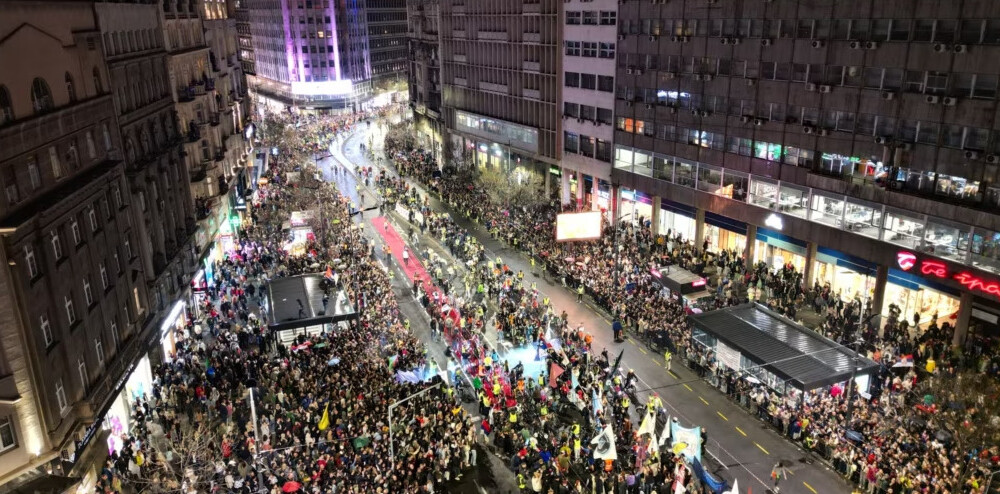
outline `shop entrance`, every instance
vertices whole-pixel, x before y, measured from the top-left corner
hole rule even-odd
[[[738,256],[742,257],[746,244],[746,234],[747,228],[746,224],[723,216],[705,211],[705,239],[699,239],[700,242],[704,242],[707,238],[709,244],[708,248],[709,252],[736,251]]]
[[[762,228],[758,228],[756,238],[754,250],[754,263],[764,262],[770,270],[778,270],[787,265],[793,266],[798,273],[803,273],[805,268],[807,252],[805,242]]]
[[[895,307],[900,313],[900,319],[905,320],[912,326],[916,314],[918,325],[924,329],[932,320],[937,320],[939,326],[945,322],[950,321],[954,324],[960,305],[960,295],[958,291],[942,285],[934,283],[912,274],[894,269],[890,269],[885,291],[882,315],[888,317]]]
[[[667,235],[674,237],[680,235],[684,241],[693,240],[696,232],[695,209],[691,207],[670,201],[666,200],[661,200],[660,222],[659,231],[661,235]]]
[[[860,259],[855,258],[834,250],[818,246],[814,266],[814,272],[813,281],[823,289],[828,288],[833,296],[839,295],[840,299],[846,302],[856,298],[860,300],[869,300],[874,296],[877,265]]]

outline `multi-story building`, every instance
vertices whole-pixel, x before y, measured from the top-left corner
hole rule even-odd
[[[244,75],[256,75],[256,59],[253,45],[250,18],[250,13],[245,0],[237,0],[235,7],[236,28],[238,36],[237,38],[239,59]]]
[[[189,250],[184,248],[195,229],[194,205],[187,181],[188,173],[187,163],[182,155],[184,135],[179,131],[174,115],[174,103],[168,77],[167,54],[164,48],[159,4],[144,3],[102,2],[94,5],[105,48],[105,55],[115,98],[118,125],[124,148],[124,158],[132,204],[137,205],[135,225],[140,241],[138,246],[151,298],[148,305],[160,311],[183,287],[178,282],[194,263]]]
[[[365,0],[365,7],[367,26],[367,51],[370,55],[372,83],[376,93],[389,89],[404,81],[407,68],[407,0]]]
[[[618,0],[570,0],[564,3],[563,30],[565,39],[562,51],[561,100],[563,154],[561,162],[561,203],[568,204],[575,198],[578,207],[583,206],[586,198],[587,206],[594,209],[610,209],[611,153],[614,131],[614,88],[616,45],[618,41],[617,20]]]
[[[420,146],[432,152],[440,164],[443,150],[442,137],[445,133],[441,107],[440,40],[439,26],[440,22],[439,0],[409,0],[407,17],[409,23],[408,36],[409,51],[407,77],[409,98],[414,114],[415,128]]]
[[[348,0],[341,2],[326,0],[245,0],[241,7],[247,8],[255,60],[255,76],[251,79],[260,102],[277,110],[292,106],[305,110],[327,111],[359,110],[372,93],[367,21],[363,0]]]
[[[562,75],[560,49],[562,38],[560,15],[562,2],[555,0],[496,0],[490,1],[440,0],[442,111],[449,135],[445,139],[446,154],[453,160],[492,164],[512,170],[518,167],[534,168],[545,176],[547,186],[551,183],[549,168],[558,164],[561,150],[559,95]],[[610,157],[610,147],[600,151]]]
[[[105,61],[106,51],[91,2],[18,2],[5,2],[0,26],[0,169],[5,195],[0,204],[0,298],[0,480],[7,488],[48,472],[66,476],[84,476],[91,459],[106,455],[100,423],[102,414],[118,400],[121,382],[130,374],[150,325],[140,246],[142,214],[134,209],[126,174],[112,85]],[[127,33],[125,44],[153,46],[150,31],[139,25]],[[148,104],[160,93],[148,84],[126,88],[133,101],[140,99]]]
[[[807,286],[828,285],[843,298],[862,298],[883,316],[896,306],[909,321],[915,312],[922,325],[936,318],[956,326],[955,343],[963,343],[968,335],[988,337],[1000,332],[1000,189],[997,185],[1000,142],[997,107],[999,67],[993,62],[1000,53],[1000,4],[987,0],[962,2],[799,2],[784,0],[755,0],[747,2],[627,2],[619,4],[615,152],[613,176],[622,210],[647,217],[660,233],[680,234],[712,249],[736,249],[753,261],[775,266],[790,264],[803,273]]]

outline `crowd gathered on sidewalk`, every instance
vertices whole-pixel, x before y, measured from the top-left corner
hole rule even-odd
[[[708,241],[698,242],[670,231],[655,236],[647,219],[606,226],[600,240],[556,244],[551,231],[556,214],[575,206],[508,207],[492,200],[466,172],[442,174],[430,152],[386,146],[386,151],[402,178],[384,178],[386,186],[402,192],[409,209],[429,218],[440,217],[405,179],[410,177],[457,211],[482,225],[496,238],[518,248],[572,289],[587,295],[643,340],[664,342],[669,351],[730,396],[788,436],[832,463],[836,470],[869,492],[983,492],[989,472],[1000,468],[999,439],[970,431],[989,418],[975,400],[947,394],[933,384],[968,373],[1000,378],[1000,362],[988,343],[978,340],[964,348],[951,347],[953,327],[934,314],[929,325],[920,325],[922,314],[915,314],[911,322],[895,305],[877,326],[870,302],[841,296],[827,285],[804,286],[802,274],[789,263],[774,270],[764,263],[748,263],[741,252],[713,248]],[[883,366],[872,379],[868,394],[848,393],[838,386],[810,392],[803,396],[782,396],[760,383],[726,369],[711,352],[693,342],[686,317],[692,311],[678,298],[669,296],[648,274],[651,267],[674,265],[713,279],[713,296],[707,309],[757,301],[794,320],[804,311],[814,311],[821,322],[815,329],[835,341],[852,347]],[[501,333],[517,343],[545,341],[546,317],[559,322],[546,302],[522,276],[473,248],[473,258],[481,266],[468,285],[497,299],[496,323]],[[471,236],[453,224],[437,219],[429,223],[441,231],[442,245],[470,245]],[[563,395],[589,390],[579,382]],[[956,446],[957,435],[973,438]]]

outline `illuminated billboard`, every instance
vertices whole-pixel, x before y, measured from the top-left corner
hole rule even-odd
[[[602,214],[599,210],[594,212],[572,213],[558,214],[556,221],[556,241],[589,240],[600,238],[602,226],[601,222],[602,218]]]
[[[352,80],[333,80],[329,81],[301,82],[295,81],[291,82],[292,93],[296,95],[311,96],[331,96],[350,95],[352,91]]]

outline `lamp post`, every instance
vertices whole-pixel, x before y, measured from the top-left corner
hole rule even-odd
[[[256,412],[254,394],[254,387],[250,387],[248,399],[250,403],[253,425],[255,443],[254,456],[254,463],[256,466],[258,486],[258,492],[266,492],[264,486],[263,477],[259,463],[259,454],[260,442],[257,416]]]
[[[425,388],[389,405],[388,410],[389,432],[389,443],[391,466],[391,470],[395,471],[395,460],[393,438],[393,409],[398,406],[429,391],[439,387],[442,383],[437,383],[432,386]]]

